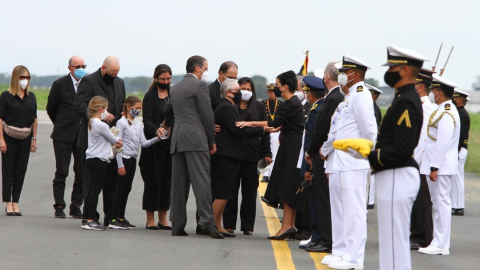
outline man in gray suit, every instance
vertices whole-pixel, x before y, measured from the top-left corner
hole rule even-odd
[[[172,170],[171,204],[170,217],[173,226],[172,235],[177,236],[185,236],[189,234],[184,230],[187,222],[186,204],[189,196],[190,182],[195,195],[199,219],[197,233],[199,229],[201,234],[208,233],[212,238],[221,239],[225,238],[217,231],[213,217],[210,170],[210,155],[216,152],[214,120],[209,94],[208,86],[204,80],[208,70],[208,61],[202,56],[192,56],[187,61],[185,77],[170,89],[171,106],[167,107],[166,123],[171,123],[174,117],[174,126],[171,140]]]

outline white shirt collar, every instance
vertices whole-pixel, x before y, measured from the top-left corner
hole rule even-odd
[[[186,73],[189,74],[190,74],[194,76],[198,79],[198,78],[195,74],[191,73]]]
[[[340,88],[340,86],[336,86],[332,88],[331,88],[325,96],[324,98],[328,97],[328,96],[334,89],[339,88]]]
[[[74,86],[75,92],[77,92],[78,86],[81,80],[81,79],[77,81],[75,77],[71,75],[73,74],[69,73],[70,76],[72,80]]]

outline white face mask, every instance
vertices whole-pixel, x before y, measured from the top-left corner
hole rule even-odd
[[[437,97],[435,97],[437,93],[438,95],[438,90],[437,92],[433,94],[434,102],[435,103],[437,103],[437,101],[439,98],[439,96]]]
[[[101,114],[101,120],[103,120],[107,117],[108,113],[108,112],[105,108],[104,110]]]
[[[303,101],[305,99],[305,95],[304,95],[303,91],[295,91],[295,92],[294,94],[298,97],[300,101]]]
[[[201,77],[201,80],[205,82],[207,81],[208,77],[208,71],[204,71],[204,72]]]
[[[241,90],[242,96],[242,101],[249,101],[252,97],[253,93],[251,91],[245,90]]]
[[[349,74],[348,76],[344,73],[345,72],[343,72],[338,75],[338,82],[341,86],[345,86],[346,85],[350,82],[354,80],[353,79],[349,80],[347,79],[349,78],[347,77],[355,73],[355,72]]]
[[[23,90],[27,87],[28,83],[28,80],[24,79],[26,80],[20,80],[19,83],[22,90],[23,88]]]
[[[434,92],[430,92],[428,97],[429,97],[430,102],[435,103],[435,99],[433,93]]]

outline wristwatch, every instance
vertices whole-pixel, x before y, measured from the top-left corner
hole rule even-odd
[[[37,140],[37,137],[32,137],[32,140]]]
[[[432,167],[430,169],[431,172],[438,171],[438,168]]]

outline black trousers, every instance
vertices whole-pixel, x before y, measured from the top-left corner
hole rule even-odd
[[[132,185],[136,170],[136,159],[134,158],[127,159],[123,158],[123,162],[126,173],[124,176],[117,175],[117,181],[115,190],[113,198],[112,209],[112,219],[121,218],[125,218],[125,212],[129,194],[132,188]]]
[[[420,175],[421,182],[419,191],[416,199],[412,208],[411,221],[411,232],[410,239],[414,241],[423,247],[427,247],[431,242],[433,238],[433,229],[432,208],[432,204],[431,197],[427,181],[426,175]]]
[[[98,204],[98,198],[104,184],[105,178],[107,171],[107,162],[101,160],[97,158],[91,159],[86,159],[85,165],[84,178],[83,192],[84,196],[84,206],[83,213],[84,219],[97,219],[97,213],[96,209]]]
[[[295,218],[295,226],[297,230],[297,234],[306,236],[310,236],[312,233],[311,225],[310,221],[311,217],[309,205],[309,199],[307,195],[307,203],[304,208],[303,211],[297,211]],[[309,189],[313,189],[313,187],[311,186],[307,188]],[[303,192],[307,193],[306,189]]]
[[[324,162],[321,158],[317,152],[313,159],[313,181],[312,185],[314,189],[315,195],[317,215],[318,233],[319,237],[318,241],[313,239],[312,241],[321,245],[327,247],[331,248],[332,244],[332,233],[331,212],[329,194],[329,181],[325,173]]]
[[[12,138],[4,133],[4,137],[7,147],[7,152],[2,154],[2,174],[3,202],[14,202],[18,203],[22,189],[27,169],[30,154],[30,150],[32,137],[30,135],[28,138],[21,140]]]
[[[75,174],[74,179],[73,188],[71,196],[71,202],[70,207],[81,207],[83,200],[83,183],[84,161],[84,150],[77,146],[77,139],[70,143],[53,140],[53,142],[56,165],[56,170],[53,182],[53,193],[55,202],[54,207],[67,207],[64,198],[66,179],[68,177],[72,154],[73,154],[74,162],[73,169]]]
[[[234,199],[227,202],[223,216],[223,224],[225,229],[236,229],[238,209],[238,191],[241,185],[242,199],[240,209],[241,231],[254,231],[254,226],[256,214],[257,191],[259,184],[259,176],[257,172],[257,162],[252,162],[240,161],[239,172],[236,183],[236,194]]]
[[[107,164],[107,170],[103,184],[102,193],[103,191],[103,208],[105,216],[104,219],[104,224],[108,224],[112,217],[112,211],[113,199],[116,187],[117,178],[118,170],[118,166],[115,157],[111,162]]]

